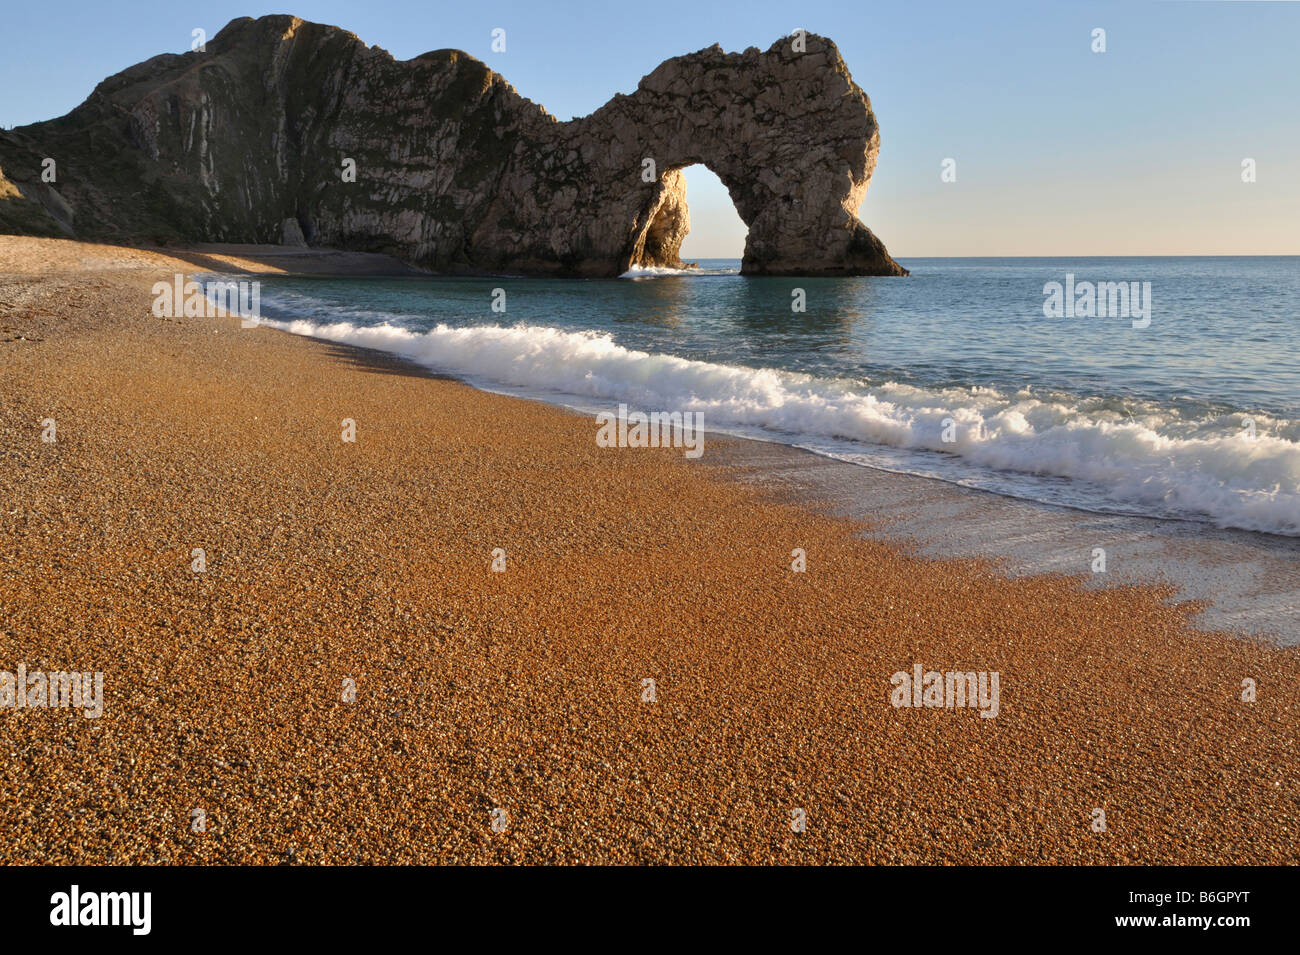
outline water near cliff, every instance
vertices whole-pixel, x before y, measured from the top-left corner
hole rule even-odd
[[[625,402],[635,409],[701,411],[707,427],[801,446],[859,464],[928,476],[1024,498],[1100,511],[1201,520],[1228,527],[1300,536],[1300,258],[917,259],[903,261],[912,278],[778,279],[740,277],[737,261],[705,261],[693,276],[653,269],[610,280],[450,279],[263,279],[263,313],[279,328],[396,352],[484,387],[594,410]],[[1125,317],[1044,317],[1045,283],[1150,282],[1150,325]],[[505,289],[506,313],[492,312],[493,289]],[[806,312],[791,312],[792,289],[806,294]]]

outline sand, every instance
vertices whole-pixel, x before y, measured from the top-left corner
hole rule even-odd
[[[906,546],[914,553],[931,556],[993,559],[999,570],[1013,576],[1052,573],[1082,575],[1087,586],[1166,584],[1178,600],[1198,602],[1192,622],[1200,628],[1231,631],[1285,645],[1300,646],[1300,538],[1221,528],[1199,521],[1157,519],[1124,514],[1092,512],[1010,497],[934,479],[866,468],[786,445],[759,441],[733,442],[709,460],[730,469],[730,477],[752,481],[801,500],[806,506],[865,522],[865,533]],[[1106,554],[1104,569],[1095,559],[1098,547]]]
[[[103,671],[105,712],[96,720],[62,709],[0,710],[0,863],[1300,863],[1298,650],[1192,628],[1189,609],[1158,587],[1091,588],[1068,576],[1006,576],[986,561],[921,558],[850,518],[830,516],[728,476],[725,445],[714,441],[696,462],[671,449],[600,449],[592,420],[551,407],[477,391],[380,355],[220,319],[156,319],[150,312],[152,282],[201,266],[185,256],[0,236],[0,669]],[[891,706],[892,673],[924,669],[998,672],[1000,712]],[[241,268],[288,268],[245,250]],[[41,442],[43,419],[56,419],[57,444]],[[792,549],[806,550],[807,572],[791,572]],[[1241,701],[1243,679],[1257,681],[1257,701]],[[356,421],[355,443],[341,440],[343,418]],[[506,551],[506,572],[492,572],[493,549]],[[192,572],[192,549],[205,550],[206,571]]]

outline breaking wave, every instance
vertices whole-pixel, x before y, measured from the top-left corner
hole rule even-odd
[[[440,324],[426,332],[397,326],[264,320],[265,324],[299,334],[383,350],[495,390],[506,390],[590,409],[594,403],[623,401],[640,410],[701,411],[707,428],[782,441],[860,463],[934,477],[1044,501],[1097,510],[1204,520],[1221,526],[1300,536],[1300,422],[1268,415],[1205,411],[1189,413],[1158,403],[1027,390],[1008,392],[986,387],[923,388],[907,384],[818,377],[784,370],[714,363],[624,348],[607,333],[570,331],[530,325],[453,327]]]
[[[739,274],[739,270],[735,268],[724,268],[705,266],[698,266],[684,269],[655,266],[643,266],[633,265],[630,269],[618,277],[626,279],[639,279],[678,276],[685,276],[689,277],[705,275],[734,275]]]

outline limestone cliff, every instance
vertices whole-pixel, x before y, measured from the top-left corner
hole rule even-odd
[[[750,274],[907,274],[855,215],[874,170],[880,139],[872,108],[831,41],[808,33],[801,51],[786,37],[764,52],[724,53],[718,46],[663,62],[629,95],[619,94],[592,115],[561,123],[480,62],[458,51],[439,50],[402,62],[345,31],[284,16],[234,20],[199,52],[160,55],[109,78],[67,117],[0,133],[0,165],[8,179],[0,197],[0,230],[136,242],[284,242],[383,252],[435,271],[618,275],[632,265],[680,265],[679,248],[690,226],[681,168],[701,162],[720,176],[749,231],[742,270]],[[54,158],[54,183],[41,181],[44,159]]]

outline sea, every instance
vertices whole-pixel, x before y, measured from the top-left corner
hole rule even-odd
[[[1192,521],[1272,535],[1300,536],[1300,257],[1129,257],[1121,258],[921,258],[900,260],[912,273],[907,277],[783,278],[741,276],[739,260],[702,260],[694,270],[642,269],[611,279],[421,276],[397,278],[261,277],[263,323],[300,334],[391,352],[484,389],[550,402],[588,413],[616,410],[700,412],[707,430],[788,444],[859,466],[917,475],[1017,498],[1088,511]]]

